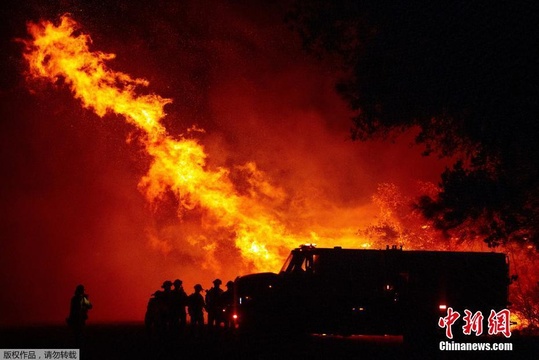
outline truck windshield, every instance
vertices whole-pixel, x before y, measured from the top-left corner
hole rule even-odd
[[[287,258],[282,267],[280,271],[280,273],[283,273],[288,271],[286,270],[290,267],[290,263],[291,263],[294,256],[292,252]]]
[[[292,273],[301,272],[312,273],[316,273],[319,256],[318,254],[309,253],[301,252],[292,252],[287,259],[281,269],[280,273]]]

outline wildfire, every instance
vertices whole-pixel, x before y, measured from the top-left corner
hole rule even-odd
[[[275,211],[264,205],[263,198],[281,202],[285,195],[282,189],[272,185],[253,162],[237,167],[245,176],[250,191],[239,193],[230,177],[230,170],[222,167],[211,169],[207,165],[207,155],[204,148],[197,139],[182,137],[178,139],[170,136],[161,121],[166,115],[163,107],[172,101],[154,94],[140,95],[140,89],[149,85],[145,79],[134,79],[127,74],[110,69],[105,63],[116,55],[90,51],[91,37],[77,32],[78,24],[68,16],[63,16],[58,26],[48,21],[28,25],[28,31],[34,40],[26,42],[27,49],[25,57],[29,65],[29,73],[32,78],[44,78],[54,83],[60,78],[69,86],[75,97],[81,101],[84,107],[92,110],[101,117],[111,112],[120,115],[142,132],[140,139],[152,161],[148,173],[139,181],[139,188],[151,204],[160,201],[168,191],[174,193],[183,209],[201,208],[205,211],[213,228],[225,228],[235,235],[235,244],[240,250],[243,258],[255,264],[256,268],[263,271],[278,269],[285,254],[292,248],[303,242],[309,242],[309,237],[290,233]],[[152,238],[153,245],[159,243],[158,239]]]
[[[58,25],[46,21],[28,24],[28,31],[32,39],[26,42],[25,58],[29,65],[29,75],[33,78],[42,78],[54,83],[61,79],[84,106],[102,117],[109,113],[120,115],[138,130],[138,138],[151,160],[151,165],[138,184],[139,189],[151,204],[157,204],[171,193],[177,198],[180,208],[178,213],[196,209],[203,212],[205,217],[202,225],[212,229],[223,229],[234,237],[234,243],[247,263],[260,271],[276,271],[291,248],[303,243],[316,243],[321,246],[341,245],[345,247],[382,248],[387,244],[399,244],[407,248],[440,249],[442,243],[435,241],[438,236],[432,227],[403,205],[411,201],[399,195],[399,190],[391,184],[382,184],[372,202],[381,209],[379,222],[361,231],[343,221],[331,228],[316,224],[307,229],[302,224],[293,224],[279,209],[289,206],[299,214],[306,208],[301,201],[289,201],[286,191],[272,183],[254,162],[228,168],[222,167],[210,167],[207,163],[208,156],[202,144],[193,136],[171,136],[161,122],[166,115],[164,107],[173,101],[155,94],[141,94],[141,89],[148,88],[149,82],[111,69],[105,64],[116,55],[90,50],[91,37],[78,31],[78,23],[64,15]],[[525,317],[537,322],[537,303],[527,301],[527,294],[536,294],[538,290],[536,277],[531,277],[530,288],[522,287],[514,298]],[[215,266],[216,242],[201,240],[200,235],[185,239],[185,243],[203,249],[207,255],[206,263],[208,267]],[[165,253],[172,251],[171,245],[150,231],[148,235],[150,246]],[[472,250],[468,243],[448,242],[445,246],[455,250]],[[232,176],[232,171],[242,177],[243,189],[239,189]],[[529,263],[521,248],[514,252],[524,259],[520,264]],[[537,274],[536,270],[524,268],[521,273]],[[204,131],[193,128],[187,131],[191,134]],[[326,215],[334,209],[329,205]]]

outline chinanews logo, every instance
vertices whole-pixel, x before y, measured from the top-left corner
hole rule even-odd
[[[444,351],[513,351],[513,344],[511,343],[462,343],[451,341],[441,341],[439,346],[439,350]]]
[[[464,316],[448,306],[446,316],[439,318],[438,325],[440,328],[445,329],[445,336],[450,340],[454,338],[453,327],[461,317],[464,323],[461,328],[463,335],[469,336],[474,335],[477,337],[484,333],[484,316],[481,311],[473,312],[467,309],[464,310]],[[439,350],[444,351],[509,351],[513,350],[512,343],[500,342],[501,343],[479,342],[458,342],[445,340],[440,342],[439,346]],[[510,321],[510,312],[507,308],[500,311],[491,310],[487,320],[487,334],[493,336],[498,336],[502,335],[506,338],[511,338]]]

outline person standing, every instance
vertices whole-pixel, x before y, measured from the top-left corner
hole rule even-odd
[[[159,296],[160,292],[156,290],[151,296],[147,304],[144,323],[145,323],[145,327],[149,335],[156,335],[159,327],[160,319],[160,311]]]
[[[234,282],[229,280],[226,284],[227,290],[222,293],[221,298],[221,303],[223,307],[224,311],[224,319],[223,319],[226,329],[233,329],[235,326],[234,311]]]
[[[191,325],[191,329],[194,335],[198,335],[202,329],[204,325],[204,320],[203,311],[205,307],[205,302],[204,298],[201,293],[203,289],[200,284],[196,284],[194,287],[195,292],[188,296],[188,311],[190,318]]]
[[[92,309],[92,305],[89,300],[89,296],[85,292],[84,285],[80,284],[76,288],[73,297],[71,298],[69,315],[66,319],[67,324],[71,329],[74,335],[76,344],[78,347],[82,346],[83,336],[83,330],[85,326],[86,322],[88,318],[88,310]]]
[[[173,283],[174,287],[171,293],[171,313],[170,311],[172,328],[173,332],[177,334],[181,332],[185,329],[186,321],[186,313],[187,299],[188,297],[182,286],[183,282],[177,278]]]
[[[159,315],[157,330],[160,337],[165,337],[170,333],[171,327],[171,307],[172,293],[171,289],[172,287],[172,283],[169,279],[163,282],[161,288],[164,290],[156,292],[156,297],[159,309],[158,311]]]
[[[219,328],[221,322],[223,322],[223,313],[222,298],[223,290],[219,287],[222,283],[221,279],[216,279],[213,281],[214,287],[207,291],[206,298],[206,309],[208,313],[208,324],[210,329],[216,328],[215,329]]]

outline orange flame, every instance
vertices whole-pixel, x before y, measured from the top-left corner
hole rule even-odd
[[[158,201],[168,192],[174,193],[183,209],[202,208],[208,218],[204,226],[226,229],[235,236],[235,244],[244,259],[260,271],[276,271],[289,250],[302,243],[316,243],[321,246],[341,245],[347,247],[384,247],[388,238],[390,244],[397,243],[407,248],[437,249],[450,246],[452,250],[488,250],[471,248],[470,243],[442,242],[435,240],[440,236],[416,214],[402,209],[409,201],[399,195],[399,190],[390,184],[382,184],[372,202],[380,208],[379,223],[366,229],[366,234],[357,234],[357,226],[350,226],[345,219],[331,227],[317,224],[308,232],[302,226],[286,220],[278,209],[287,205],[303,215],[305,207],[300,200],[294,199],[287,204],[287,192],[268,181],[266,175],[252,162],[233,168],[245,177],[248,190],[238,191],[230,176],[231,170],[221,167],[212,169],[207,164],[207,154],[198,140],[184,137],[176,138],[170,136],[161,121],[166,115],[163,107],[172,101],[155,94],[142,95],[139,90],[150,85],[145,79],[134,79],[127,74],[109,69],[105,63],[116,55],[89,50],[90,36],[77,32],[78,24],[68,16],[63,16],[59,25],[45,21],[38,24],[28,23],[28,31],[33,40],[25,42],[27,48],[25,58],[29,65],[29,75],[34,78],[43,78],[53,83],[61,78],[69,86],[75,97],[101,117],[109,113],[122,115],[128,123],[140,130],[140,139],[152,160],[148,173],[139,181],[139,189],[151,203]],[[522,323],[533,317],[537,325],[537,303],[527,300],[539,290],[537,279],[536,252],[533,256],[534,262],[530,261],[527,254],[532,249],[506,249],[521,261],[512,261],[512,267],[518,262],[522,268],[520,274],[529,274],[530,280],[514,296],[514,302],[521,308],[518,321]],[[189,244],[200,247],[211,256],[216,250],[216,244],[193,237],[186,239]],[[166,253],[171,251],[171,245],[150,232],[148,241],[152,247]],[[323,220],[336,208],[328,204],[326,211],[317,218]],[[207,267],[217,267],[211,259],[207,259]]]
[[[206,210],[213,226],[226,228],[235,234],[235,243],[244,258],[254,263],[259,270],[275,270],[279,268],[283,257],[290,249],[303,242],[309,242],[311,236],[302,236],[290,233],[276,212],[264,206],[262,199],[270,198],[274,201],[281,201],[285,196],[284,192],[267,181],[263,173],[252,163],[237,167],[246,174],[250,190],[246,193],[239,194],[230,178],[230,171],[224,168],[210,169],[206,163],[207,155],[199,141],[183,137],[176,139],[169,135],[161,122],[165,115],[164,106],[172,101],[153,94],[147,95],[136,94],[139,88],[149,86],[145,79],[133,79],[127,74],[109,69],[106,65],[107,60],[113,59],[116,55],[90,51],[91,38],[87,35],[76,33],[78,24],[68,16],[63,16],[58,26],[46,21],[39,24],[28,24],[28,30],[34,41],[28,42],[25,57],[29,64],[30,75],[35,78],[44,78],[52,82],[62,78],[70,87],[75,97],[101,117],[110,112],[124,116],[127,121],[143,132],[141,140],[152,159],[150,168],[139,184],[139,188],[151,202],[161,199],[167,191],[172,191],[178,198],[181,206],[187,210],[197,207]]]

